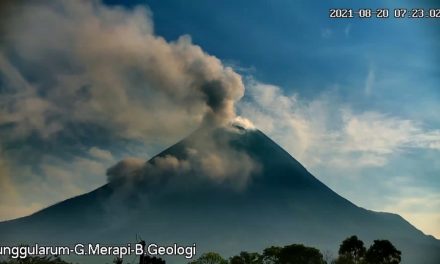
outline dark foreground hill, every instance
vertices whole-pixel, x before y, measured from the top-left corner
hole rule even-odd
[[[89,193],[56,204],[27,217],[0,223],[0,243],[20,243],[65,244],[81,242],[123,243],[134,242],[135,234],[141,234],[146,241],[167,244],[177,243],[190,244],[196,242],[198,252],[216,251],[225,256],[236,254],[241,250],[258,251],[268,246],[300,243],[335,252],[343,239],[354,234],[369,244],[375,239],[388,239],[402,252],[403,264],[440,264],[440,241],[425,235],[396,214],[374,212],[356,206],[330,189],[314,177],[298,162],[259,130],[230,129],[200,130],[156,156],[145,164],[144,168],[132,171],[121,169],[119,174],[126,172],[128,177],[117,177],[111,182]],[[203,164],[211,155],[222,167],[210,165],[213,171],[220,171],[226,167],[231,173],[217,173],[217,176],[204,175]],[[242,164],[239,169],[231,168],[215,159],[227,155]],[[199,159],[193,159],[194,153],[199,153]],[[233,173],[248,173],[245,177]],[[181,258],[176,261],[183,264],[185,259]],[[217,144],[210,144],[207,140],[214,140]],[[198,163],[197,170],[191,167]],[[232,161],[230,167],[238,165]],[[216,156],[216,150],[223,152]],[[242,170],[251,165],[252,169]]]

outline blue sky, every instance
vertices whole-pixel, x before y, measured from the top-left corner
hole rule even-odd
[[[435,7],[435,1],[372,1],[361,6],[350,1],[232,1],[172,0],[127,1],[109,0],[104,2],[111,6],[124,4],[125,11],[104,14],[102,20],[113,22],[127,30],[115,33],[120,39],[119,45],[139,45],[137,36],[161,36],[173,44],[181,35],[187,35],[205,52],[218,58],[223,65],[231,66],[244,80],[245,95],[236,105],[238,114],[250,119],[257,127],[274,139],[318,178],[337,192],[358,205],[369,209],[399,213],[424,232],[440,238],[440,114],[440,19],[328,19],[328,8],[339,7],[362,8]],[[195,127],[196,119],[181,119],[188,122],[169,134],[165,123],[160,125],[164,130],[157,132],[153,126],[139,124],[157,116],[151,109],[134,100],[127,112],[103,114],[92,107],[106,107],[106,101],[126,107],[126,102],[118,100],[122,91],[115,88],[84,106],[84,112],[71,111],[72,106],[81,105],[90,95],[89,85],[98,87],[121,83],[134,99],[143,99],[150,104],[148,93],[139,88],[136,75],[112,79],[98,71],[97,76],[82,74],[83,69],[95,69],[94,55],[106,62],[108,57],[99,57],[103,48],[115,48],[102,42],[87,43],[88,29],[96,30],[93,16],[102,14],[83,12],[85,22],[73,19],[75,27],[71,27],[69,16],[56,16],[73,7],[53,4],[59,9],[38,11],[29,27],[26,20],[11,22],[11,29],[25,25],[25,31],[11,34],[9,46],[0,46],[0,128],[0,174],[15,176],[0,178],[2,192],[16,198],[7,206],[0,204],[0,218],[7,219],[24,215],[63,199],[92,190],[106,182],[105,170],[123,157],[136,156],[146,159],[184,136]],[[20,109],[10,107],[15,101],[24,103]],[[176,45],[195,47],[184,39]],[[128,70],[144,65],[128,62]],[[117,66],[108,70],[113,73],[127,68]],[[57,95],[57,91],[66,91],[68,98]],[[170,115],[177,121],[179,116],[170,109]],[[150,12],[137,10],[138,5],[144,6]],[[124,57],[109,57],[118,63]],[[46,21],[60,21],[57,27]],[[71,43],[79,43],[81,48],[71,47]],[[149,133],[147,138],[138,135],[145,132]],[[56,104],[58,99],[66,109]]]
[[[328,9],[336,7],[365,8],[397,8],[436,7],[435,2],[377,1],[356,4],[351,1],[251,1],[153,1],[146,1],[152,12],[156,33],[171,41],[183,34],[189,34],[194,42],[210,54],[233,66],[244,75],[260,82],[277,86],[285,96],[296,95],[305,105],[323,98],[335,113],[339,107],[349,108],[354,115],[370,112],[380,113],[390,119],[409,120],[425,131],[436,131],[440,125],[440,53],[440,19],[328,19]],[[440,189],[440,178],[439,150],[414,147],[395,146],[386,157],[386,162],[377,165],[358,168],[335,168],[324,164],[314,165],[304,157],[303,161],[288,145],[295,138],[286,132],[277,140],[307,166],[317,177],[343,195],[363,207],[379,210],[399,210],[419,228],[440,237],[440,198],[437,194]],[[326,117],[330,123],[339,118],[338,112]],[[411,210],[423,211],[412,216]],[[321,119],[317,115],[308,118]],[[265,131],[270,134],[283,133]],[[315,155],[324,155],[321,151]],[[409,205],[405,204],[407,198]]]

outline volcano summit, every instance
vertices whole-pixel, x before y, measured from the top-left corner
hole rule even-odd
[[[440,242],[431,236],[425,235],[398,215],[367,210],[359,207],[337,194],[314,177],[297,161],[273,141],[258,130],[234,126],[229,128],[199,129],[181,141],[146,162],[131,160],[122,161],[108,170],[109,183],[91,192],[66,200],[26,217],[0,223],[1,243],[19,243],[72,244],[80,241],[114,243],[125,243],[133,240],[134,234],[142,234],[148,241],[164,244],[180,243],[187,244],[197,243],[197,252],[216,251],[226,256],[235,254],[242,250],[258,251],[268,246],[300,243],[335,252],[340,242],[354,233],[369,245],[374,239],[388,239],[402,251],[402,263],[412,263],[437,264],[440,259]]]

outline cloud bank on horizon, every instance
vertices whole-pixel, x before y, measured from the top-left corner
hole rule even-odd
[[[123,156],[145,154],[138,148],[156,144],[165,147],[183,137],[203,123],[226,124],[234,119],[249,128],[256,127],[271,136],[317,176],[323,171],[331,171],[332,181],[341,181],[354,171],[377,169],[391,163],[397,154],[415,149],[426,149],[436,151],[440,150],[440,130],[425,128],[424,124],[376,111],[357,112],[338,101],[338,97],[331,92],[323,93],[311,100],[303,100],[298,94],[289,95],[279,86],[262,83],[250,77],[243,83],[242,76],[192,42],[190,36],[183,36],[174,41],[168,41],[154,33],[150,10],[141,6],[130,9],[107,6],[98,1],[77,1],[41,2],[9,6],[12,15],[2,19],[4,37],[0,44],[0,186],[0,220],[24,215],[70,196],[85,192],[104,183],[106,170],[110,167],[109,174],[110,179],[155,168],[146,168],[143,159],[130,158],[117,163]],[[193,159],[181,161],[172,156],[157,161],[157,165],[173,170],[186,169],[190,166],[211,171],[214,180],[227,179],[234,173],[249,174],[256,168],[250,159],[227,148],[218,151],[222,144],[207,144],[211,141],[206,139],[206,153],[193,153]],[[438,204],[427,200],[440,201],[440,197],[432,195],[417,198],[422,190],[402,190],[408,199],[392,202],[404,216],[440,237],[440,227],[436,224],[440,218]],[[376,72],[371,68],[365,82],[365,94],[372,94]],[[111,149],[108,142],[130,143],[130,149],[117,154],[117,146]],[[424,208],[413,214],[415,204]],[[220,170],[228,163],[231,171]],[[215,148],[219,155],[209,156]],[[239,183],[247,182],[245,176]],[[239,171],[239,165],[247,165]]]

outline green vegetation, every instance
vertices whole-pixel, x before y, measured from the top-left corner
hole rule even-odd
[[[399,264],[401,261],[401,252],[395,248],[393,244],[387,240],[374,240],[373,244],[367,249],[364,245],[363,241],[359,240],[357,236],[352,236],[342,241],[339,249],[337,259],[332,259],[325,253],[326,257],[316,248],[305,246],[301,244],[293,244],[282,247],[274,246],[264,249],[262,253],[244,251],[232,257],[227,260],[217,253],[209,252],[202,255],[197,259],[187,264]],[[11,257],[4,261],[0,261],[0,264],[71,264],[56,256],[30,256],[23,259],[13,259]],[[164,263],[161,259],[151,258],[148,257],[143,259],[144,264],[159,263]],[[123,264],[123,260],[116,258],[113,264]]]
[[[228,261],[224,259],[217,253],[211,252],[203,254],[199,259],[198,259],[189,263],[190,264],[228,264]]]
[[[338,251],[339,255],[337,259],[334,263],[337,264],[359,264],[364,263],[365,253],[366,255],[366,249],[363,242],[356,237],[358,236],[351,236],[343,241]]]
[[[252,252],[247,252],[243,251],[239,255],[233,256],[227,260],[218,254],[213,252],[203,254],[200,258],[189,263],[190,264],[399,264],[401,260],[401,252],[394,247],[390,241],[386,240],[375,240],[368,250],[365,248],[364,243],[355,236],[351,236],[342,242],[339,249],[337,258],[333,260],[327,256],[324,258],[323,254],[317,249],[312,247],[308,247],[301,244],[294,244],[281,247],[274,246],[264,249],[262,253]]]

